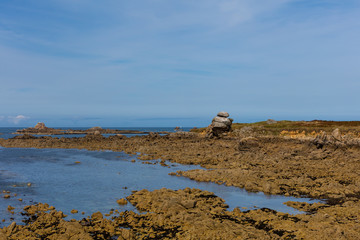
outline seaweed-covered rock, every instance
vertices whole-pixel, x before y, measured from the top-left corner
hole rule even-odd
[[[240,151],[248,151],[252,149],[253,148],[258,148],[259,146],[259,142],[257,138],[253,137],[247,137],[240,140],[238,145],[237,148]]]

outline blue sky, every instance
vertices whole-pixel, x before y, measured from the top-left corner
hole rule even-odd
[[[270,118],[296,120],[324,119],[329,120],[360,120],[359,106],[360,102],[360,1],[316,0],[184,0],[180,1],[160,0],[136,0],[130,1],[108,0],[0,0],[0,126],[32,126],[41,120],[49,126],[117,126],[121,127],[148,126],[207,126],[218,111],[228,111],[237,123],[264,120]]]

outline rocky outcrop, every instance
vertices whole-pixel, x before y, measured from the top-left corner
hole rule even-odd
[[[233,121],[233,119],[229,118],[229,113],[225,112],[219,112],[215,118],[213,118],[212,122],[208,127],[206,136],[210,138],[215,137],[219,137],[225,133],[229,132],[231,130],[231,126]]]
[[[86,131],[101,131],[104,129],[98,126],[96,126],[91,128],[90,128]]]
[[[39,122],[35,125],[34,129],[42,130],[47,129],[47,128],[43,122]]]
[[[60,138],[42,137],[31,139],[0,139],[0,144],[5,147],[70,148],[122,151],[133,154],[140,152],[146,154],[146,159],[160,159],[185,164],[198,164],[205,168],[186,171],[179,171],[173,176],[183,176],[197,181],[210,182],[243,188],[249,191],[290,196],[304,196],[328,199],[328,203],[319,206],[300,203],[289,203],[287,204],[310,212],[306,214],[291,215],[266,209],[249,210],[242,212],[237,208],[230,212],[222,205],[222,201],[207,192],[191,189],[175,191],[170,190],[138,191],[126,199],[139,210],[148,212],[140,215],[130,211],[119,213],[117,219],[110,221],[98,214],[81,221],[73,227],[85,228],[74,231],[73,239],[86,239],[86,233],[96,239],[110,239],[115,235],[122,239],[150,239],[150,234],[153,239],[233,239],[240,236],[244,239],[324,239],[359,239],[360,231],[358,222],[360,214],[359,188],[360,178],[358,171],[360,167],[360,147],[356,146],[345,148],[328,143],[320,150],[312,143],[313,139],[295,139],[278,136],[258,136],[234,137],[214,139],[161,136],[152,139],[148,136],[125,138],[117,136],[104,137],[89,136],[81,138]],[[36,218],[26,226],[13,224],[0,230],[10,239],[41,239],[70,239],[62,236],[70,226],[51,211]],[[334,131],[325,138],[337,143],[347,143],[348,132],[343,129]],[[19,234],[29,234],[27,238]],[[50,225],[47,219],[54,221]]]
[[[324,145],[327,145],[335,143],[335,139],[333,138],[332,137],[332,136],[327,134],[326,132],[322,132],[321,134],[317,135],[313,141],[313,145],[314,143],[319,149],[324,147]]]
[[[194,139],[200,136],[199,135],[198,133],[190,132],[178,131],[180,132],[176,132],[168,134],[167,136],[170,138],[187,139],[185,138],[190,139]]]
[[[37,123],[35,127],[26,128],[26,129],[17,130],[14,134],[24,134],[45,135],[52,135],[83,134],[97,135],[104,134],[145,134],[149,132],[147,132],[135,130],[126,130],[108,129],[104,129],[98,126],[94,127],[84,130],[80,130],[66,129],[68,130],[61,129],[57,129],[46,127],[44,123],[40,122],[38,123]],[[164,133],[166,132],[161,132]]]
[[[318,149],[320,149],[327,145],[331,145],[339,147],[342,146],[350,146],[354,145],[359,146],[360,144],[360,140],[359,138],[355,138],[350,135],[345,134],[344,136],[338,128],[337,127],[331,134],[325,133],[327,132],[322,132],[313,139],[312,143],[315,144]]]
[[[265,122],[268,124],[276,124],[277,122],[277,121],[273,119],[269,119]]]
[[[42,122],[38,122],[32,129],[32,127],[16,131],[15,134],[30,134],[47,135],[56,135],[63,134],[63,130],[46,127],[46,125]]]

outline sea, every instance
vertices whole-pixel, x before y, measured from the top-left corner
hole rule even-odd
[[[99,211],[105,214],[113,210],[123,211],[128,210],[137,211],[131,204],[119,206],[115,200],[128,196],[134,191],[145,189],[151,191],[156,189],[167,188],[175,190],[190,187],[209,191],[224,199],[229,206],[229,210],[239,207],[243,211],[260,208],[267,208],[290,214],[303,213],[285,205],[285,201],[316,202],[320,201],[307,198],[299,198],[248,192],[244,189],[207,182],[197,182],[184,177],[179,177],[168,174],[180,170],[203,169],[199,165],[183,165],[175,163],[166,162],[168,166],[160,166],[158,158],[147,162],[153,163],[144,165],[145,161],[139,160],[137,155],[129,155],[123,152],[103,151],[93,151],[74,149],[46,149],[24,148],[6,148],[0,147],[0,191],[6,193],[0,193],[0,227],[7,226],[14,220],[20,225],[25,218],[20,214],[25,205],[40,203],[47,203],[68,215],[67,219],[81,219],[95,212]],[[174,128],[162,128],[112,128],[122,130],[136,130],[150,132],[174,131]],[[19,128],[0,128],[0,138],[10,138],[17,135],[11,134]],[[79,137],[82,135],[61,135],[61,137]],[[9,205],[15,207],[13,215],[8,209]],[[72,209],[78,210],[77,214],[70,214]],[[125,134],[129,137],[142,134]],[[3,198],[7,193],[11,198]],[[183,128],[185,132],[191,128]],[[76,128],[82,130],[87,128]]]

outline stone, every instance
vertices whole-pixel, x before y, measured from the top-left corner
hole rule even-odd
[[[342,136],[340,131],[337,127],[331,134],[327,134],[326,132],[322,132],[318,135],[316,136],[314,140],[312,140],[312,143],[316,145],[318,149],[323,148],[324,145],[330,145],[343,146],[346,144],[344,143],[349,144],[350,142],[344,140],[347,140],[343,137]]]
[[[8,205],[7,210],[10,211],[14,210],[15,208],[10,205]]]
[[[265,122],[268,124],[276,124],[277,122],[277,121],[273,119],[269,119]]]
[[[249,126],[245,126],[245,127],[240,128],[242,129],[237,129],[236,133],[239,133],[237,134],[243,137],[247,137],[250,136],[254,134],[254,130],[253,128]]]
[[[214,128],[227,128],[227,125],[224,123],[216,122],[214,122],[210,125]]]
[[[91,219],[95,221],[98,220],[102,220],[103,218],[103,214],[100,212],[96,212],[91,215]]]
[[[230,119],[223,117],[215,117],[213,120],[213,122],[222,123],[226,125],[227,126],[231,126],[232,122]]]
[[[73,210],[72,208],[71,213],[74,214],[78,213],[78,210],[74,209]]]
[[[187,209],[194,208],[196,204],[196,201],[194,200],[185,200],[180,203],[180,204],[186,208]]]
[[[34,128],[39,130],[46,129],[47,129],[47,128],[43,122],[38,122],[35,126]]]
[[[337,127],[332,133],[332,137],[336,140],[341,141],[342,140],[342,136],[340,131]]]
[[[228,132],[231,130],[231,126],[233,121],[233,119],[229,118],[228,119],[229,115],[227,112],[219,112],[216,117],[213,118],[212,122],[208,127],[206,131],[206,137],[210,138],[214,137],[225,136],[227,132]]]
[[[316,136],[314,140],[312,141],[315,146],[319,149],[323,148],[324,145],[328,143],[329,143],[329,139],[327,134],[325,133],[327,132],[321,132],[320,134]]]
[[[249,151],[253,148],[258,148],[259,146],[259,142],[257,138],[253,137],[245,137],[239,141],[239,143],[237,147],[239,151]]]
[[[225,117],[225,118],[229,117],[229,113],[223,111],[221,112],[220,112],[216,115],[219,117]]]
[[[126,205],[128,203],[126,199],[122,198],[123,199],[118,199],[116,202],[120,205]]]
[[[88,131],[99,131],[103,130],[103,128],[99,126],[94,126],[96,127],[89,128]]]

